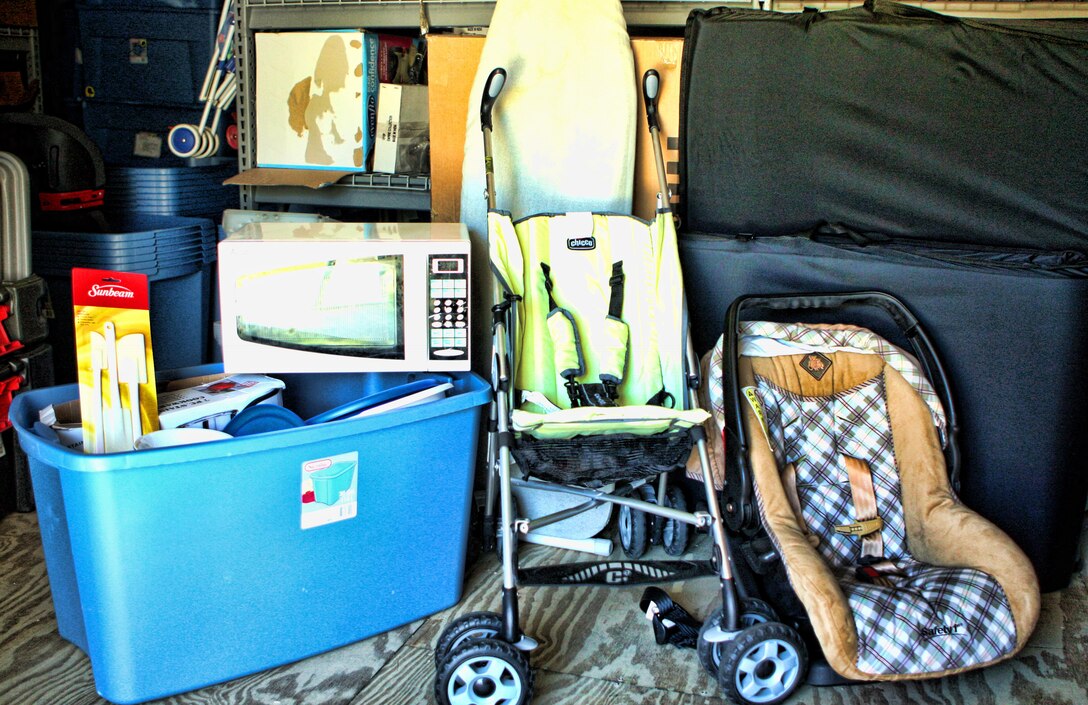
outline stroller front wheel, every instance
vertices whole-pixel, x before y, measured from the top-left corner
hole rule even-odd
[[[701,664],[711,676],[717,676],[722,650],[725,642],[712,643],[705,639],[706,632],[721,621],[722,607],[717,607],[704,622],[700,630],[697,645],[697,653]],[[773,608],[767,603],[757,598],[751,597],[744,599],[741,604],[740,627],[745,628],[770,622],[776,622],[778,618]]]
[[[774,705],[787,699],[800,684],[807,668],[807,650],[802,640],[795,630],[788,626],[777,622],[769,622],[746,628],[734,640],[722,643],[718,677],[719,683],[727,698],[740,705]]]
[[[460,647],[449,652],[438,665],[434,693],[436,702],[442,705],[528,705],[532,697],[533,673],[524,654],[506,642],[496,639],[485,638],[465,642]]]

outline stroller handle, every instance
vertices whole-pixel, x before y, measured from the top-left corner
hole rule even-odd
[[[481,104],[481,129],[489,130],[493,129],[492,117],[492,110],[495,103],[505,84],[507,73],[505,69],[500,67],[493,70],[489,75],[485,83]]]
[[[496,205],[494,168],[492,150],[491,134],[493,129],[492,112],[494,105],[506,82],[507,73],[504,68],[499,67],[492,70],[485,83],[480,109],[481,127],[483,138],[483,143],[487,207],[491,211]]]
[[[951,486],[958,494],[960,487],[960,455],[957,444],[958,422],[947,376],[931,341],[917,317],[896,297],[878,290],[829,294],[769,295],[742,296],[735,300],[728,309],[725,325],[725,348],[723,358],[723,381],[734,396],[734,415],[726,421],[737,447],[733,455],[739,475],[736,519],[737,528],[755,528],[758,524],[752,510],[752,476],[747,462],[748,442],[744,428],[743,409],[737,366],[739,352],[738,327],[742,319],[741,314],[745,309],[758,308],[765,310],[828,310],[858,306],[865,306],[881,309],[895,322],[910,344],[926,376],[934,386],[944,408],[947,422],[947,443],[944,450]]]

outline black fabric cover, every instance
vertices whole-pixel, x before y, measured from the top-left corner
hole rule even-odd
[[[1088,372],[1088,258],[1074,254],[929,247],[909,244],[857,245],[844,238],[818,241],[801,236],[742,240],[686,234],[680,238],[680,255],[685,277],[694,342],[700,354],[711,347],[721,332],[727,307],[739,295],[880,290],[901,298],[927,330],[946,369],[960,421],[961,496],[965,504],[999,525],[1026,551],[1039,576],[1043,590],[1056,590],[1067,585],[1073,569],[1088,488],[1085,460],[1088,455]],[[878,311],[859,319],[852,310],[850,321],[840,312],[806,320],[862,324],[900,345],[907,346],[895,326]]]
[[[849,10],[790,14],[726,8],[693,12],[688,23],[682,76],[680,130],[680,179],[683,222],[689,231],[722,234],[787,235],[809,230],[825,221],[897,238],[1055,249],[1088,247],[1088,21],[997,21],[954,18],[907,6],[878,2]]]

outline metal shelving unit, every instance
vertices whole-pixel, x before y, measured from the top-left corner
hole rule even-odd
[[[236,50],[239,91],[236,103],[239,133],[239,167],[244,170],[254,167],[256,150],[254,130],[255,77],[250,69],[255,60],[253,33],[260,31],[325,29],[364,27],[370,29],[419,27],[421,7],[431,29],[489,25],[495,4],[493,0],[238,0],[238,26]],[[428,210],[430,206],[430,179],[426,176],[392,176],[381,174],[356,174],[321,189],[287,186],[241,186],[241,207],[254,209],[259,203],[324,205],[358,208],[387,208],[409,210]],[[629,26],[646,29],[683,27],[691,10],[724,6],[751,7],[783,11],[800,11],[807,6],[821,10],[843,9],[863,4],[862,0],[736,0],[710,2],[624,0],[623,9]],[[1014,1],[921,0],[907,3],[947,14],[981,17],[1024,18],[1088,17],[1088,0],[1018,2]]]

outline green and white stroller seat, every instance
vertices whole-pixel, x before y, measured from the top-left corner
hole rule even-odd
[[[686,337],[684,295],[672,215],[663,209],[651,223],[629,215],[582,213],[534,216],[514,222],[506,212],[489,212],[490,262],[503,298],[517,308],[510,336],[513,347],[513,393],[512,430],[521,437],[513,452],[523,472],[549,480],[598,487],[617,480],[657,474],[682,466],[691,449],[689,430],[709,417],[703,409],[688,409],[685,371]]]

